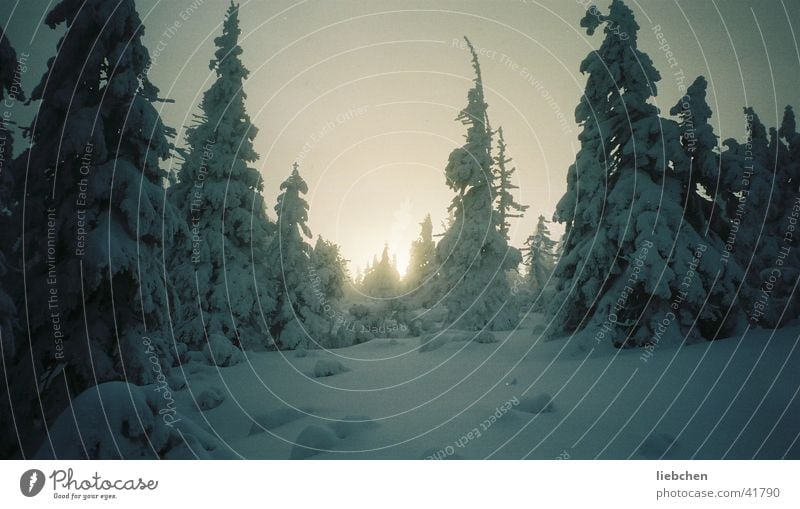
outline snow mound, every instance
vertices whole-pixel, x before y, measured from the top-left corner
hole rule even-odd
[[[647,437],[638,449],[638,453],[642,456],[648,459],[660,459],[667,453],[670,448],[674,448],[675,438],[666,433],[654,433]]]
[[[306,459],[331,449],[336,443],[337,439],[333,432],[328,428],[315,425],[310,425],[301,431],[296,440],[290,455],[290,459]]]
[[[210,410],[215,408],[222,404],[225,399],[225,394],[218,387],[210,387],[200,392],[196,398],[197,405],[202,410]]]
[[[364,431],[378,427],[378,424],[369,417],[363,416],[345,416],[342,420],[334,422],[329,425],[339,439],[343,439]]]
[[[313,355],[314,351],[310,351],[304,348],[300,348],[300,349],[295,350],[294,355],[295,358],[304,358]]]
[[[555,408],[551,396],[547,393],[521,399],[518,408],[521,411],[532,414],[537,414],[554,412]]]
[[[35,456],[36,459],[156,459],[160,458],[181,459],[209,459],[229,457],[219,441],[180,414],[168,404],[159,391],[150,386],[144,387],[118,381],[101,384],[88,389],[72,400],[71,408],[66,409],[56,420],[49,430],[50,441],[45,442]]]
[[[299,409],[286,407],[255,415],[252,417],[253,423],[248,435],[253,435],[277,428],[299,419],[306,415],[311,413],[311,409]]]
[[[489,344],[498,342],[498,341],[494,334],[486,329],[482,331],[478,332],[474,339],[475,342],[485,344]]]
[[[179,374],[174,374],[168,377],[168,383],[170,387],[174,390],[180,390],[186,387],[187,383],[186,378]]]
[[[207,343],[204,348],[204,353],[208,362],[214,365],[222,367],[231,366],[238,364],[244,361],[244,354],[224,336],[217,334],[210,334]]]
[[[337,360],[327,359],[323,359],[317,361],[314,367],[313,376],[317,378],[332,376],[349,371],[350,370]]]
[[[415,330],[421,332],[425,332],[434,331],[441,328],[441,325],[446,322],[448,313],[447,308],[441,305],[437,305],[432,308],[428,309],[421,308],[410,312],[412,325]]]

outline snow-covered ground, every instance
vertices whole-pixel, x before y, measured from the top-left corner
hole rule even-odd
[[[641,349],[613,350],[605,345],[592,350],[566,340],[545,341],[535,330],[543,329],[540,316],[533,316],[515,333],[496,332],[497,343],[464,340],[458,333],[420,349],[420,338],[377,339],[352,347],[328,351],[250,353],[245,363],[225,368],[191,365],[185,367],[186,387],[174,392],[179,411],[222,441],[237,457],[277,459],[298,458],[497,459],[542,458],[800,458],[800,400],[797,396],[800,380],[799,325],[778,330],[752,330],[745,337],[698,344],[677,349],[658,346],[646,361]]]

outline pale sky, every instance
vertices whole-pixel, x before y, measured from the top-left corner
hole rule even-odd
[[[488,0],[440,1],[362,0],[323,1],[243,0],[241,6],[243,60],[252,73],[246,85],[248,112],[260,131],[255,144],[271,214],[280,183],[297,160],[309,185],[310,225],[312,231],[338,243],[354,266],[362,266],[388,242],[400,265],[407,263],[409,245],[419,232],[418,223],[430,212],[436,231],[454,194],[446,187],[443,172],[449,152],[462,143],[465,130],[454,118],[465,103],[473,75],[468,54],[459,41],[466,34],[479,49],[492,127],[503,126],[510,155],[517,167],[518,201],[531,206],[525,217],[512,225],[512,244],[521,246],[541,213],[549,218],[565,187],[565,178],[578,144],[573,112],[583,91],[584,78],[578,72],[581,60],[602,41],[602,33],[589,37],[578,27],[583,10],[579,1]],[[751,104],[768,126],[777,125],[787,102],[800,107],[800,56],[792,32],[800,32],[800,2],[775,0],[629,0],[640,24],[639,43],[662,73],[657,104],[665,114],[681,94],[673,71],[683,70],[687,86],[700,73],[710,80],[709,98],[721,138],[743,136],[742,107]],[[179,129],[188,124],[203,93],[214,79],[207,66],[228,2],[221,0],[137,0],[154,64],[151,79],[174,104],[159,104],[165,123]],[[45,0],[2,0],[0,19],[18,52],[29,53],[29,71],[22,81],[29,92],[44,72],[46,59],[53,55],[58,34],[40,23],[45,11],[56,2]],[[659,26],[678,64],[671,70],[652,27]],[[29,118],[33,107],[19,107],[17,119]],[[602,11],[610,2],[600,1]]]

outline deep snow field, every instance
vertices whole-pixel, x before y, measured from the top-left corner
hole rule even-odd
[[[188,365],[185,370],[187,385],[174,393],[179,411],[222,441],[234,456],[252,459],[312,458],[317,459],[481,459],[700,458],[800,458],[800,401],[797,396],[800,385],[799,325],[777,330],[750,330],[745,337],[697,344],[680,348],[657,347],[646,361],[641,349],[615,350],[603,344],[596,349],[579,348],[577,340],[544,341],[540,315],[534,315],[515,332],[495,332],[496,343],[473,342],[456,333],[421,347],[420,338],[377,339],[352,347],[328,351],[301,351],[250,353],[244,363],[231,367]]]

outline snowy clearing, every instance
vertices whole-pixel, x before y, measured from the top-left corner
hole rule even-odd
[[[187,386],[175,393],[179,410],[224,443],[237,457],[274,459],[303,458],[327,459],[362,458],[422,459],[427,457],[476,459],[481,458],[670,458],[800,458],[797,434],[800,429],[800,402],[797,397],[800,357],[797,347],[800,325],[778,331],[756,330],[739,339],[700,343],[680,348],[657,348],[646,361],[642,349],[611,350],[605,345],[588,353],[565,340],[547,341],[531,335],[532,320],[522,330],[495,333],[499,342],[449,341],[434,350],[420,352],[420,338],[380,339],[335,351],[312,351],[302,358],[287,352],[249,353],[246,363],[232,367],[203,369],[187,376]],[[316,365],[334,366],[346,363],[348,371],[314,379]],[[224,401],[210,409],[201,411],[214,387],[224,388]]]

